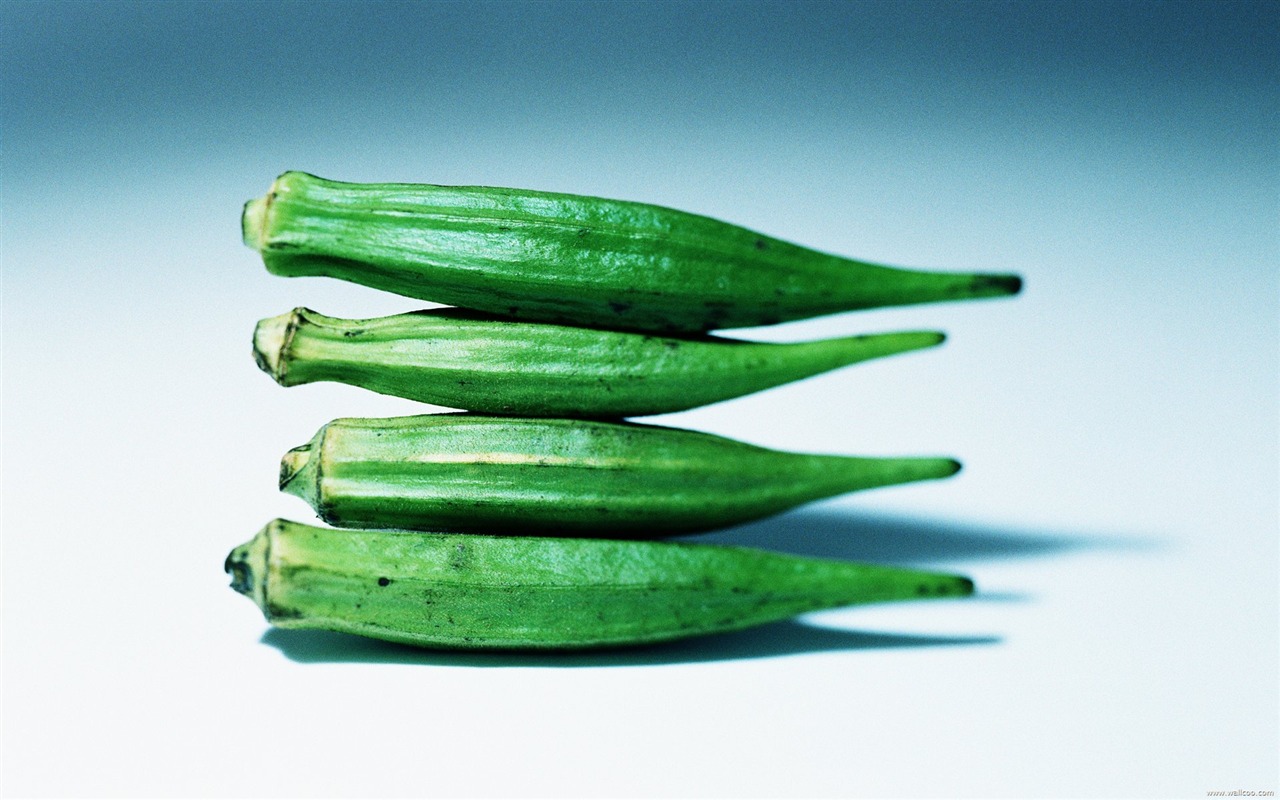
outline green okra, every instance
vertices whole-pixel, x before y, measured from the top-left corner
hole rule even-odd
[[[925,272],[889,267],[822,253],[707,217],[647,204],[564,194],[483,187],[458,187],[412,184],[360,184],[329,181],[298,171],[281,174],[266,195],[246,204],[242,218],[243,241],[261,253],[268,271],[285,276],[329,276],[415,298],[518,318],[604,328],[686,333],[770,324],[859,309],[1010,295],[1020,291],[1021,278],[1007,274]]]
[[[502,418],[459,413],[376,419],[344,418],[326,424],[309,443],[287,453],[281,462],[280,488],[306,500],[324,521],[336,526],[573,536],[656,537],[706,531],[765,517],[810,501],[868,488],[950,476],[961,466],[950,458],[865,458],[780,452],[700,432],[629,423],[556,419]]]
[[[469,411],[517,416],[619,418],[676,412],[740,396],[865,360],[935,345],[945,337],[937,332],[904,332],[785,344],[740,341],[708,336],[681,338],[506,320],[453,309],[420,312],[375,319],[345,321],[302,308],[259,322],[254,334],[254,352],[258,365],[284,387],[318,381],[339,381],[387,394]]]
[[[740,629],[817,610],[864,603],[964,596],[973,593],[973,583],[965,577],[874,565],[794,556],[738,547],[684,543],[524,537],[495,537],[389,531],[324,529],[277,519],[228,556],[225,567],[236,590],[252,598],[273,626],[324,629],[421,646],[444,648],[568,649],[637,644]]]

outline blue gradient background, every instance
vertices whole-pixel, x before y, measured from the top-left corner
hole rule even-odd
[[[4,788],[7,795],[176,796],[1203,796],[1207,790],[1277,790],[1280,423],[1280,26],[1275,3],[133,3],[9,2],[0,7],[3,308]],[[226,590],[222,557],[274,515],[311,520],[308,509],[273,491],[277,457],[333,416],[415,413],[413,404],[330,385],[281,390],[255,369],[247,351],[253,322],[300,304],[345,317],[406,311],[415,302],[325,280],[273,278],[239,241],[238,208],[287,168],[355,181],[395,180],[515,186],[642,200],[709,214],[825,250],[902,265],[1022,272],[1028,288],[1018,300],[857,313],[745,333],[780,339],[929,326],[950,333],[944,349],[865,365],[663,421],[787,449],[855,453],[955,453],[967,466],[955,480],[841,498],[711,539],[967,572],[984,591],[972,602],[832,611],[789,625],[650,651],[557,659],[426,654],[322,635],[267,633],[255,609]]]

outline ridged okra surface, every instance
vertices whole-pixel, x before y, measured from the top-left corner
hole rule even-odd
[[[280,488],[306,500],[326,522],[336,526],[576,536],[657,537],[711,530],[771,515],[806,502],[862,489],[951,476],[960,466],[950,458],[868,458],[781,452],[699,432],[647,425],[581,420],[502,418],[458,413],[377,419],[343,418],[325,425],[310,442],[285,454],[281,465]]]
[[[939,332],[917,331],[860,336],[787,344],[740,341],[711,336],[674,337],[507,320],[455,309],[426,311],[365,320],[337,319],[301,307],[286,314],[260,321],[254,333],[254,352],[258,365],[284,387],[319,381],[336,381],[436,405],[498,415],[554,417],[619,418],[676,412],[744,395],[865,360],[937,345],[945,338]]]
[[[744,548],[680,543],[525,537],[492,537],[394,531],[330,530],[277,519],[229,555],[225,564],[235,588],[255,601],[271,624],[282,627],[327,629],[420,646],[447,648],[568,649],[639,644],[744,628],[815,610],[864,603],[971,595],[974,586],[967,578],[898,568],[791,556]]]
[[[298,171],[281,174],[266,195],[246,204],[242,218],[244,242],[260,252],[269,271],[285,276],[328,276],[416,298],[519,318],[615,329],[686,333],[764,325],[858,309],[1010,295],[1020,291],[1021,278],[1006,274],[929,272],[873,264],[819,252],[704,216],[646,204],[583,196],[501,188],[335,182]]]

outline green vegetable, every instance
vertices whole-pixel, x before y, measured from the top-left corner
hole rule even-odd
[[[748,627],[816,610],[863,603],[970,595],[974,586],[968,578],[889,567],[798,557],[736,547],[663,542],[472,536],[394,531],[330,530],[276,519],[226,558],[233,588],[253,599],[271,624],[281,627],[326,629],[415,645],[446,648],[568,649],[653,642]]]
[[[631,417],[675,412],[747,394],[860,361],[938,344],[945,337],[939,332],[905,332],[788,344],[749,342],[709,337],[675,338],[496,319],[458,310],[428,311],[367,320],[337,320],[301,307],[290,313],[260,321],[254,335],[254,350],[258,365],[284,387],[329,379],[428,403],[480,412],[521,416],[580,417]]]
[[[324,426],[310,442],[285,454],[281,464],[280,488],[307,500],[323,520],[336,526],[579,536],[652,537],[706,531],[770,515],[809,501],[862,489],[953,475],[960,465],[948,458],[864,458],[779,452],[699,432],[626,423],[489,417],[451,414],[377,419],[338,419]]]
[[[1002,274],[920,272],[876,265],[821,253],[702,216],[645,204],[571,195],[508,189],[401,184],[358,184],[329,181],[298,171],[280,175],[267,195],[246,204],[241,222],[245,243],[260,252],[269,271],[286,276],[329,276],[416,298],[526,319],[597,327],[662,332],[694,332],[769,324],[865,308],[1009,295],[1020,291],[1020,277]]]

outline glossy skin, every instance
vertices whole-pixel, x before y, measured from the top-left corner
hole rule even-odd
[[[526,419],[444,414],[380,419],[338,419],[322,428],[311,442],[286,454],[281,464],[280,489],[305,499],[326,522],[335,526],[568,536],[657,537],[706,531],[761,518],[813,500],[874,487],[951,476],[960,464],[948,458],[861,458],[774,451],[699,432],[634,424],[552,419]]]
[[[303,308],[260,322],[254,335],[255,357],[260,367],[284,386],[335,380],[383,393],[453,408],[507,416],[617,418],[676,412],[754,392],[868,359],[936,345],[945,338],[938,332],[908,332],[784,344],[737,341],[708,336],[679,338],[506,320],[455,310],[429,311],[368,320],[335,319]]]
[[[921,272],[876,265],[821,253],[706,217],[646,204],[562,194],[482,187],[451,187],[415,184],[358,184],[329,181],[297,171],[279,177],[267,195],[246,204],[242,222],[245,243],[262,253],[266,267],[276,275],[326,275],[407,296],[517,318],[613,329],[690,333],[770,324],[857,309],[1007,295],[1020,291],[1021,280],[1013,275]]]
[[[798,557],[734,547],[677,543],[519,537],[495,537],[358,530],[329,530],[276,519],[249,542],[232,551],[225,564],[234,588],[255,600],[273,626],[328,629],[421,646],[446,648],[573,649],[654,642],[749,627],[810,611],[853,604],[970,595],[974,586],[967,578],[888,567]]]

